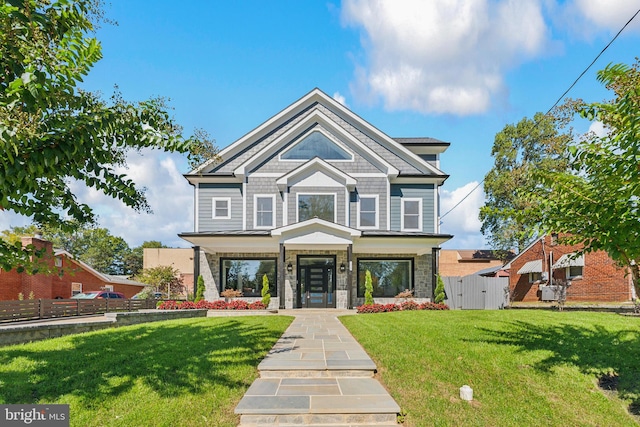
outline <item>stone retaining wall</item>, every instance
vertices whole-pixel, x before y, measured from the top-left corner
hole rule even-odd
[[[51,320],[44,322],[34,322],[4,325],[0,326],[0,346],[24,343],[68,335],[103,329],[142,323],[184,318],[207,317],[207,310],[142,310],[138,312],[118,312],[106,313],[102,319],[90,318],[82,318]]]

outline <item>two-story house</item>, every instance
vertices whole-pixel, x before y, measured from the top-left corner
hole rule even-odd
[[[431,298],[434,290],[439,246],[453,236],[439,233],[439,188],[447,177],[439,168],[439,156],[450,144],[430,138],[391,138],[318,89],[315,89],[220,152],[218,158],[205,163],[185,176],[194,187],[195,209],[195,231],[179,234],[195,246],[195,276],[202,275],[206,286],[205,299],[216,300],[224,289],[239,289],[247,299],[259,299],[264,274],[269,279],[273,308],[346,308],[361,304],[364,299],[366,270],[371,273],[375,298],[391,298],[409,288],[417,298]]]

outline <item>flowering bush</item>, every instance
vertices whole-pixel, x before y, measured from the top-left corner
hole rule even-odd
[[[420,305],[414,301],[412,300],[409,300],[402,302],[400,305],[403,311],[404,310],[418,310],[420,309]]]
[[[240,300],[234,300],[230,302],[227,302],[223,300],[218,300],[211,302],[201,300],[196,303],[191,301],[186,301],[182,302],[169,300],[171,301],[162,301],[156,308],[161,310],[194,309],[223,310],[262,310],[267,308],[261,301],[257,301],[250,304],[246,301]]]
[[[227,303],[227,309],[232,310],[245,310],[249,309],[249,303],[243,300],[234,300]]]
[[[265,309],[267,308],[263,302],[261,301],[256,301],[250,304],[249,305],[249,309],[252,310],[260,310]]]
[[[419,304],[413,301],[406,301],[400,304],[376,304],[364,305],[356,307],[357,313],[375,313],[410,310],[449,310],[449,307],[445,304],[438,304],[430,302],[427,302]]]

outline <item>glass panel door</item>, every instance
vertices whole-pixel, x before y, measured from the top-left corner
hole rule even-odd
[[[310,258],[301,258],[298,264],[298,306],[304,308],[320,308],[335,307],[335,263],[333,258],[312,259]]]

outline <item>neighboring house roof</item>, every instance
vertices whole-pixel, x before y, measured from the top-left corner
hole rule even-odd
[[[143,283],[128,279],[124,276],[112,275],[101,273],[82,261],[76,258],[70,253],[63,249],[54,249],[54,256],[62,256],[78,265],[83,269],[91,274],[95,276],[102,281],[107,283],[120,284],[139,286],[143,287],[148,285]]]

